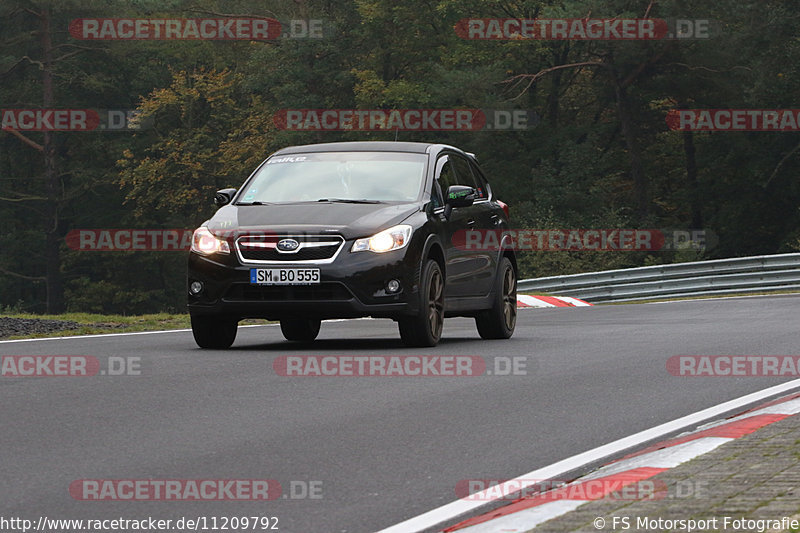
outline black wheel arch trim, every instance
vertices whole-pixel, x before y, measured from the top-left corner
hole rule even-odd
[[[445,249],[438,235],[431,233],[427,238],[424,244],[420,260],[419,272],[419,276],[421,276],[421,271],[424,266],[424,259],[431,257],[431,250],[435,247],[439,248],[441,256],[441,261],[438,261],[442,275],[446,280],[446,258]]]

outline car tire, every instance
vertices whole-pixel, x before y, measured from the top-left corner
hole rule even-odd
[[[445,282],[439,264],[433,260],[428,260],[424,267],[420,281],[420,289],[419,293],[420,299],[419,312],[417,316],[398,319],[399,332],[403,343],[412,347],[431,347],[437,345],[441,337],[444,318],[444,296]]]
[[[279,321],[284,338],[290,341],[312,341],[316,339],[320,330],[321,320],[315,319],[284,319]]]
[[[200,348],[209,349],[227,349],[232,345],[236,337],[238,326],[238,320],[225,316],[203,315],[205,316],[191,316],[191,322],[192,332],[196,343]]]
[[[517,297],[516,293],[517,285],[516,273],[511,262],[507,257],[503,257],[498,270],[498,274],[495,284],[495,296],[492,308],[481,312],[475,318],[477,328],[481,337],[485,339],[507,339],[512,336],[516,325],[517,307]]]

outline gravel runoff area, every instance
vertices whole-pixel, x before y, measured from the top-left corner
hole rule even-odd
[[[18,335],[43,334],[66,330],[76,329],[82,327],[79,323],[72,321],[67,321],[48,319],[32,319],[22,318],[0,317],[0,339]]]

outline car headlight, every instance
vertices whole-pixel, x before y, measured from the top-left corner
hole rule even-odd
[[[403,248],[407,245],[411,235],[412,227],[408,225],[398,225],[366,238],[357,239],[351,248],[351,252],[370,251],[378,253],[382,253]]]
[[[205,227],[200,227],[193,232],[191,250],[202,255],[208,255],[216,253],[229,254],[230,249],[228,242],[215,236]]]

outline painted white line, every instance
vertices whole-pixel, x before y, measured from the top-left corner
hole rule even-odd
[[[188,332],[192,329],[176,329],[174,330],[165,330],[138,332],[116,333],[93,334],[87,335],[61,336],[57,337],[31,338],[27,339],[7,340],[0,341],[0,344],[12,343],[59,340],[110,337],[157,334],[165,333]]]
[[[714,421],[697,427],[697,432],[714,428],[757,415],[770,414],[777,414],[792,415],[800,413],[800,398],[783,402],[754,411],[749,411],[733,417]],[[676,435],[676,437],[682,437],[694,433],[694,431]]]
[[[0,344],[11,343],[40,341],[78,339],[113,337],[123,336],[144,335],[168,333],[176,333],[191,332],[191,329],[175,329],[171,330],[165,330],[151,331],[116,333],[111,333],[80,335],[54,337],[32,338],[27,339],[7,340],[0,341]],[[276,326],[280,324],[257,324],[240,326],[238,328],[246,328]]]
[[[800,398],[798,398],[785,402],[783,402],[750,412],[745,413],[731,420],[743,419],[748,417],[766,414],[773,414],[794,415],[800,413]]]
[[[495,500],[506,496],[511,492],[517,492],[538,482],[553,479],[589,464],[656,439],[711,418],[778,394],[800,388],[800,378],[743,396],[654,427],[573,456],[517,477],[506,485],[509,491],[499,495],[496,486],[473,495],[473,500],[457,500],[382,530],[377,533],[411,533],[421,531],[472,512],[490,503],[492,496],[496,496]]]
[[[576,482],[603,477],[642,467],[661,468],[673,468],[700,455],[707,453],[721,445],[735,439],[724,437],[703,437],[697,439],[626,459],[604,466],[588,475],[580,478]]]
[[[716,300],[738,299],[753,298],[769,298],[787,296],[796,296],[800,295],[800,291],[793,293],[786,293],[768,294],[750,295],[728,296],[714,296],[690,298],[689,299],[673,300],[650,302],[638,302],[634,301],[624,302],[619,302],[627,304],[643,303],[647,305],[663,304],[685,302],[704,302]]]
[[[558,500],[496,518],[480,524],[459,529],[457,533],[495,533],[499,532],[508,533],[526,532],[540,524],[574,510],[585,503],[589,503],[589,500]]]
[[[136,332],[114,333],[109,333],[52,337],[32,338],[28,339],[6,340],[0,341],[0,344],[10,343],[27,342],[55,340],[63,340],[80,338],[84,339],[89,338],[113,337],[122,336],[143,335],[169,333],[184,332],[190,332],[192,329],[174,329],[172,330],[164,330]],[[279,323],[265,324],[243,325],[237,326],[241,328],[270,327],[279,326]],[[373,317],[362,317],[364,318],[346,319],[337,319],[323,320],[323,322],[340,322],[352,320],[373,320]]]

